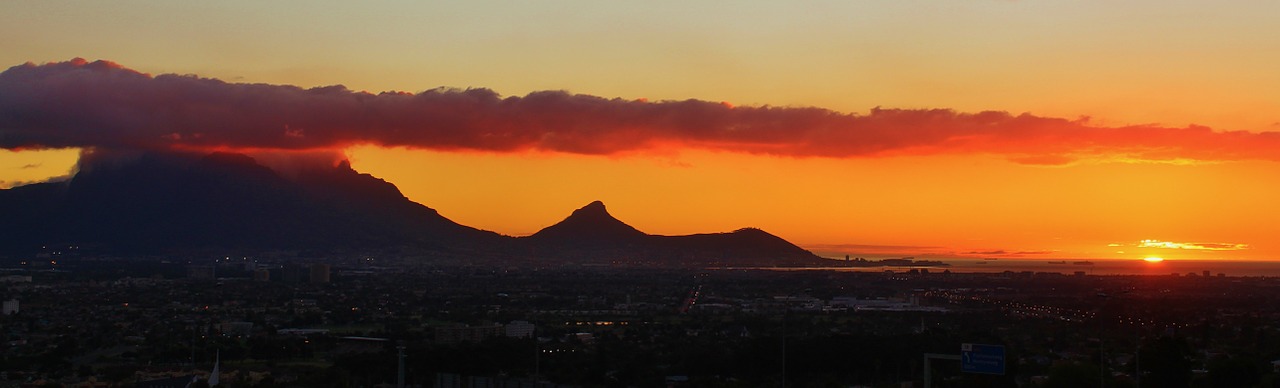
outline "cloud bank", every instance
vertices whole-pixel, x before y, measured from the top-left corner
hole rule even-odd
[[[362,144],[453,151],[471,150],[497,152],[542,151],[604,155],[673,147],[682,147],[794,157],[863,157],[953,154],[994,154],[1024,164],[1059,165],[1082,159],[1164,161],[1280,160],[1280,133],[1222,132],[1199,126],[1177,128],[1151,125],[1104,127],[1091,124],[1087,119],[1074,120],[992,111],[965,114],[946,109],[874,109],[863,115],[806,107],[734,107],[725,103],[698,100],[656,101],[614,99],[550,90],[506,97],[487,89],[434,89],[415,94],[395,92],[372,94],[334,86],[307,89],[282,85],[232,83],[189,75],[147,75],[110,62],[75,59],[67,62],[19,65],[0,73],[0,149],[67,148],[321,150]]]

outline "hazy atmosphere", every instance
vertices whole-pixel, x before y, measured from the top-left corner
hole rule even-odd
[[[1205,259],[1277,259],[1275,198],[1280,120],[1280,36],[1272,33],[1277,5],[1253,2],[1207,7],[1197,2],[813,2],[771,5],[727,2],[591,5],[573,2],[431,4],[412,2],[345,4],[222,2],[208,4],[21,2],[0,5],[0,63],[12,66],[0,78],[0,183],[8,187],[68,174],[82,149],[139,148],[332,152],[348,157],[355,169],[395,183],[405,195],[462,224],[512,235],[529,235],[589,201],[602,199],[618,217],[648,233],[677,234],[757,226],[823,254],[1139,259],[1150,256]]]
[[[841,1],[44,1],[8,0],[0,9],[0,387],[378,388],[810,388],[1153,388],[1280,387],[1280,83],[1280,1],[853,0]]]

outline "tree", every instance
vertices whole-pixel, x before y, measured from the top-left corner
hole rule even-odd
[[[1045,388],[1099,387],[1099,374],[1098,367],[1093,364],[1071,363],[1062,363],[1054,366],[1050,368],[1048,378],[1045,383]]]
[[[1213,387],[1244,387],[1255,386],[1260,382],[1262,374],[1260,364],[1266,363],[1255,358],[1239,356],[1218,358],[1210,362],[1208,368],[1208,377]]]
[[[1185,339],[1163,336],[1145,343],[1139,353],[1143,375],[1142,380],[1143,386],[1150,387],[1188,387],[1192,377],[1192,364],[1190,359],[1191,351]]]

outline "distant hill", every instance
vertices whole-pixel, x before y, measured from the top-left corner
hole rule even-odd
[[[708,265],[813,265],[823,263],[823,259],[783,239],[758,229],[745,228],[732,232],[675,236],[649,235],[611,216],[601,201],[595,201],[573,212],[569,217],[530,236],[525,239],[544,255],[584,258],[600,258],[615,262],[643,262],[677,264],[698,263]]]
[[[605,263],[623,261],[661,265],[712,264],[753,265],[798,265],[820,263],[820,258],[784,240],[757,229],[743,229],[729,233],[664,236],[648,235],[611,216],[601,202],[592,202],[560,222],[527,237],[509,237],[457,224],[430,208],[408,200],[392,183],[354,171],[346,161],[333,166],[312,166],[283,175],[242,154],[143,153],[128,158],[87,162],[73,178],[64,182],[39,183],[0,191],[0,215],[7,221],[0,224],[0,252],[12,255],[32,254],[47,245],[88,247],[101,252],[148,254],[275,251],[448,252],[492,259],[506,257],[552,262],[561,261]]]

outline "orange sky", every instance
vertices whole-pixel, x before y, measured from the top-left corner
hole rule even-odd
[[[141,72],[191,74],[228,81],[309,87],[342,84],[353,90],[418,92],[440,86],[490,88],[505,97],[552,89],[620,99],[725,101],[741,107],[817,107],[865,117],[873,109],[949,109],[964,115],[989,110],[1071,120],[1088,116],[1090,126],[1107,129],[1138,125],[1177,129],[1196,124],[1223,131],[1262,132],[1280,130],[1280,37],[1273,33],[1280,5],[1137,1],[1118,4],[1103,1],[843,2],[765,5],[730,3],[600,5],[580,2],[348,5],[303,8],[257,3],[114,5],[14,1],[0,5],[1,66],[85,58],[110,60]],[[1067,142],[1070,162],[1049,166],[1013,162],[1017,147],[1042,148],[1052,143],[997,137],[962,151],[897,151],[875,155],[771,156],[675,143],[589,156],[537,148],[506,152],[352,146],[346,150],[355,168],[395,182],[406,195],[461,223],[509,234],[529,234],[593,200],[604,200],[613,214],[646,232],[665,234],[724,231],[753,225],[824,253],[1069,258],[1216,258],[1280,260],[1280,247],[1273,244],[1280,208],[1271,198],[1280,197],[1278,150],[1254,139],[1224,148],[1196,147],[1193,160],[1095,151],[1088,146],[1101,141],[1114,150],[1128,140],[1166,144],[1174,140],[1102,136]],[[66,174],[76,156],[74,150],[0,152],[0,187]]]
[[[1254,258],[1255,253],[1277,249],[1268,242],[1276,225],[1258,214],[1280,214],[1280,207],[1268,199],[1280,190],[1276,184],[1259,184],[1257,177],[1276,170],[1273,162],[1184,165],[1140,163],[1107,163],[1057,167],[1028,167],[989,157],[943,156],[854,159],[764,157],[690,150],[643,157],[608,157],[531,154],[502,155],[351,148],[354,164],[396,183],[422,201],[467,224],[519,236],[559,221],[568,211],[599,198],[618,217],[647,232],[673,234],[730,230],[745,226],[759,226],[822,252],[1000,257],[1177,258]],[[1249,244],[1246,250],[1219,251],[1138,247],[1142,240]],[[900,247],[839,247],[843,244],[896,246]]]

